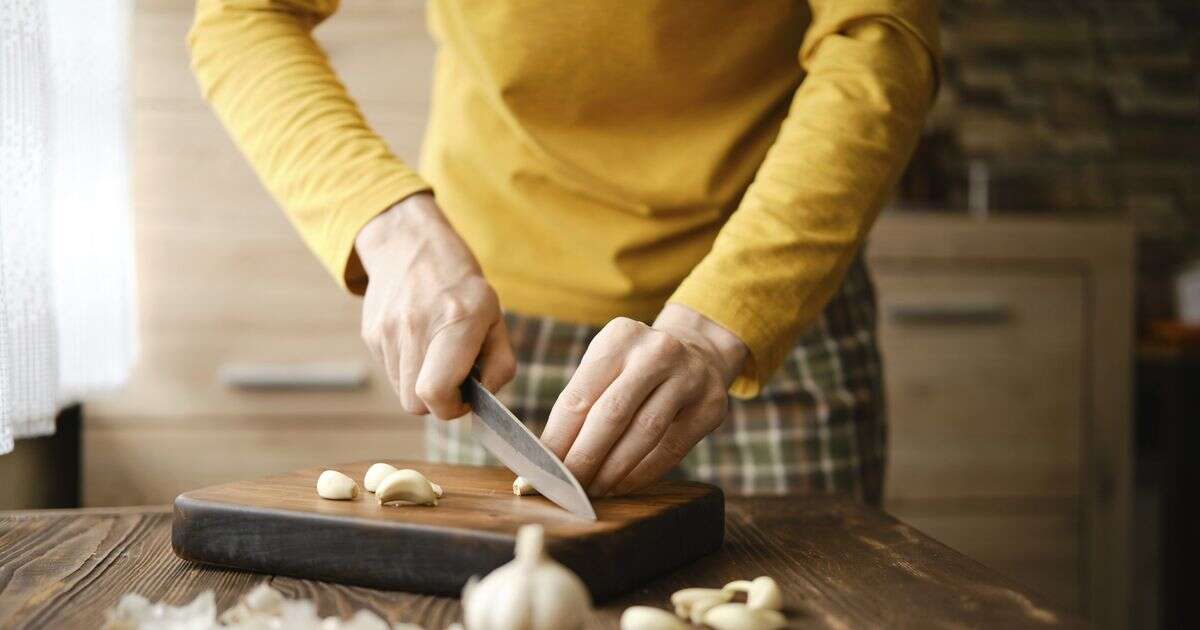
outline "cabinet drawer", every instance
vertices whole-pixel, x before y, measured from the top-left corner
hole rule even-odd
[[[879,294],[881,343],[884,361],[890,426],[887,496],[893,498],[1002,497],[1074,497],[1080,493],[1080,449],[1084,388],[1084,289],[1082,276],[1070,268],[997,269],[993,267],[902,265],[893,262],[874,267]]]

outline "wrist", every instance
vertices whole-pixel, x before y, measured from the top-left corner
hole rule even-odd
[[[665,306],[654,322],[654,328],[671,333],[700,349],[717,369],[727,387],[741,374],[749,355],[749,349],[736,335],[720,325],[688,307],[672,303]]]
[[[373,218],[361,228],[355,239],[355,250],[365,269],[369,272],[374,260],[383,256],[399,242],[426,236],[441,229],[449,227],[436,204],[432,195],[424,192],[411,195],[396,203]]]

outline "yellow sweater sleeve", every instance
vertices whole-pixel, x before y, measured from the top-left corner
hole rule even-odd
[[[353,255],[354,238],[364,224],[394,203],[429,186],[390,152],[382,139],[372,131],[338,79],[311,34],[313,28],[337,9],[338,0],[198,0],[194,22],[188,37],[193,70],[204,95],[268,189],[283,208],[305,241],[341,284],[358,293],[364,289],[366,278]]]
[[[813,20],[799,51],[799,62],[807,74],[793,98],[789,114],[741,204],[719,233],[711,251],[682,283],[669,301],[686,305],[733,332],[749,347],[751,357],[730,390],[737,397],[753,397],[784,359],[805,327],[813,323],[836,289],[916,145],[934,91],[938,55],[936,9],[933,2],[917,0],[812,0]]]

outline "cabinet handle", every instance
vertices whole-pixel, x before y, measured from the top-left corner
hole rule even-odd
[[[886,312],[891,322],[900,325],[962,324],[967,325],[998,324],[1011,319],[1011,311],[1006,304],[994,300],[974,301],[915,302],[911,303],[888,305]]]
[[[218,379],[225,387],[242,390],[356,390],[365,387],[369,378],[366,367],[360,363],[315,363],[230,363],[221,365],[218,369]]]

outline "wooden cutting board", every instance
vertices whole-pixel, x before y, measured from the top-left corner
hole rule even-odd
[[[721,547],[724,531],[724,498],[720,488],[696,482],[662,481],[634,496],[594,500],[597,522],[580,519],[539,496],[514,496],[510,488],[515,475],[503,468],[461,466],[390,460],[392,466],[417,469],[445,490],[438,506],[378,505],[373,494],[361,492],[361,479],[372,461],[333,466],[360,482],[360,497],[350,501],[329,501],[316,496],[315,481],[324,468],[313,468],[255,480],[227,483],[184,493],[175,499],[172,538],[173,549],[181,558],[246,570],[387,589],[457,596],[470,576],[484,574],[512,559],[516,530],[524,522],[544,525],[548,553],[580,575],[597,603],[616,596]]]

